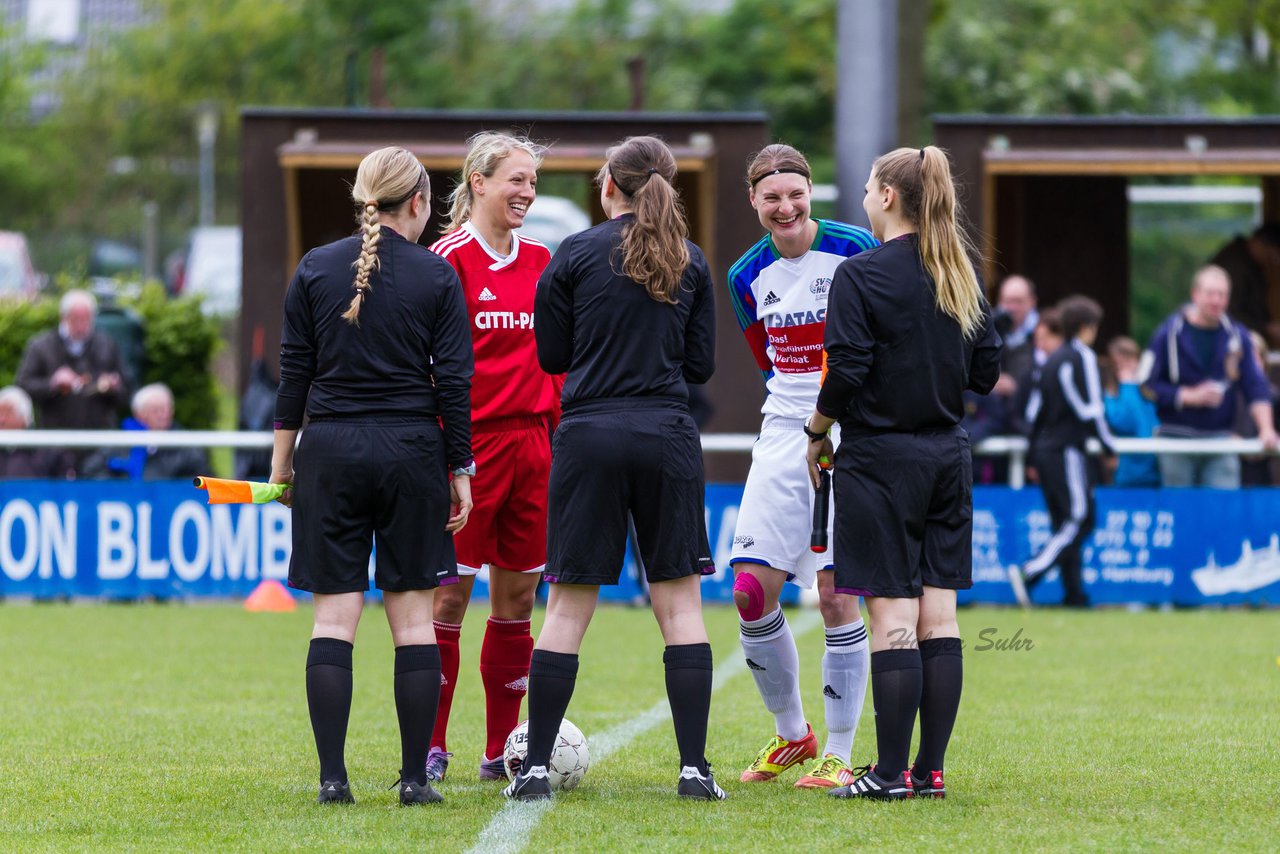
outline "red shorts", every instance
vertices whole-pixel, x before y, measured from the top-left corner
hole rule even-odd
[[[543,415],[488,420],[474,426],[472,442],[477,471],[471,485],[474,506],[466,526],[454,538],[459,574],[476,574],[484,565],[517,572],[541,572],[546,562],[547,503],[551,455],[549,419]]]

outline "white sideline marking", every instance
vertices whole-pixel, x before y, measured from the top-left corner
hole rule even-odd
[[[544,814],[552,808],[554,800],[526,802],[507,801],[484,828],[467,854],[520,854]],[[626,746],[641,734],[670,718],[670,707],[665,697],[644,712],[589,739],[590,760],[593,765]],[[721,688],[727,681],[746,669],[740,649],[733,656],[716,667],[713,676],[712,693]],[[822,623],[817,610],[803,610],[791,624],[793,635],[798,638]]]

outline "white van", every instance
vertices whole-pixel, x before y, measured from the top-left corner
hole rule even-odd
[[[202,296],[204,314],[214,316],[233,316],[239,314],[241,302],[241,229],[236,226],[196,227],[191,233],[183,278],[181,293]]]

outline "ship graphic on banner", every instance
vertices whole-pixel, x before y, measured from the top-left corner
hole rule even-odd
[[[1205,566],[1192,570],[1191,579],[1204,596],[1219,596],[1234,593],[1245,593],[1266,587],[1280,580],[1280,535],[1272,534],[1268,548],[1255,550],[1247,539],[1242,542],[1242,550],[1239,560],[1232,565],[1218,566],[1212,551]]]

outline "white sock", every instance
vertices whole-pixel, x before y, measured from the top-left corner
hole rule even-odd
[[[790,741],[803,739],[809,730],[803,710],[799,684],[799,662],[794,638],[780,608],[758,620],[740,622],[740,639],[747,663],[767,710],[774,714],[777,734]]]
[[[831,753],[850,763],[852,745],[863,706],[869,675],[869,646],[864,622],[859,620],[843,626],[826,628],[826,647],[822,662],[824,704],[828,735],[824,754]]]

